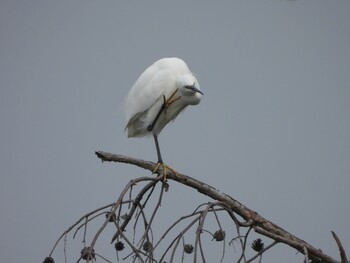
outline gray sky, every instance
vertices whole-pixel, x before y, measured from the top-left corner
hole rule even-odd
[[[60,234],[86,212],[113,201],[127,182],[137,176],[144,175],[144,171],[127,165],[101,164],[93,154],[96,149],[157,161],[153,139],[128,139],[124,131],[125,121],[123,103],[129,89],[143,70],[160,57],[176,56],[184,59],[198,78],[205,95],[198,106],[189,108],[175,122],[164,129],[159,139],[164,161],[179,171],[203,181],[232,196],[277,224],[334,257],[338,258],[338,251],[330,231],[336,231],[346,249],[350,247],[349,221],[350,149],[350,51],[350,1],[299,0],[293,1],[212,1],[189,2],[145,1],[140,3],[115,1],[30,1],[2,0],[0,4],[0,141],[0,212],[0,255],[3,262],[42,262]],[[170,204],[180,204],[188,214],[199,203],[209,200],[172,183],[161,210],[169,214]],[[302,256],[284,245],[266,255],[265,262],[302,262]],[[71,261],[77,261],[80,245],[67,251]],[[63,252],[53,255],[62,261]]]

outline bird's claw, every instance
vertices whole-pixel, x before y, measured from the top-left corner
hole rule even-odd
[[[176,93],[177,95],[178,87],[171,95],[167,100],[164,94],[163,97],[163,104],[164,112],[164,116],[166,116],[166,112],[168,107],[173,103],[180,99],[181,97],[182,96],[175,97]]]
[[[178,172],[172,168],[165,164],[161,162],[158,162],[155,168],[152,172],[152,173],[156,173],[159,169],[161,169],[163,177],[163,182],[165,182],[167,178],[166,177],[168,172],[166,171],[168,170],[172,172],[175,176],[178,176]]]

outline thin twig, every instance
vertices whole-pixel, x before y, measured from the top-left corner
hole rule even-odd
[[[338,246],[340,254],[341,259],[341,263],[348,263],[348,260],[344,249],[340,240],[334,231],[331,231],[332,234]]]
[[[118,199],[114,204],[111,209],[110,213],[113,214],[122,202],[124,196],[131,186],[136,183],[140,181],[150,181],[152,182],[148,184],[155,183],[156,183],[156,178],[144,177],[140,177],[129,182],[120,195]],[[92,250],[99,236],[102,232],[109,222],[109,218],[106,218],[105,222],[103,224],[97,232],[94,237],[92,241],[90,246],[90,250]],[[115,239],[116,238],[113,238],[111,244]]]
[[[73,235],[73,239],[75,239],[76,236],[79,231],[83,226],[84,228],[84,230],[82,243],[85,245],[86,245],[86,238],[87,228],[87,224],[91,221],[92,221],[96,218],[106,213],[107,212],[102,212],[97,214],[92,217],[86,217],[85,219],[85,223],[84,221],[81,225],[77,226],[77,227]]]
[[[107,262],[109,263],[113,263],[112,262],[101,255],[97,253],[95,253],[95,255],[101,258]]]
[[[207,262],[206,261],[203,248],[201,240],[201,236],[199,236],[199,245],[202,261],[203,263]]]
[[[113,203],[108,205],[107,205],[96,209],[86,214],[79,219],[78,218],[77,222],[72,225],[65,231],[62,234],[55,243],[49,255],[51,257],[52,254],[58,244],[62,238],[66,235],[79,224],[83,220],[87,217],[95,213],[108,207],[109,207],[115,203]]]
[[[220,230],[223,231],[221,226],[220,221],[217,214],[215,209],[214,208],[213,206],[211,209],[212,213],[213,212],[217,222]],[[222,256],[220,262],[221,263],[222,263],[225,255],[225,248],[226,244],[225,242],[225,238],[221,241],[223,241],[223,249]],[[219,204],[215,204],[213,205],[217,205],[221,207],[221,203],[217,203]]]
[[[159,181],[162,179],[160,178],[155,178],[143,177],[143,180],[150,180],[151,182],[146,185],[139,193],[135,199],[134,203],[128,214],[127,218],[125,219],[123,223],[120,227],[120,228],[123,232],[125,228],[131,219],[133,213],[138,205],[137,204],[142,198],[145,193],[151,188]],[[113,243],[120,233],[121,232],[117,231],[112,238],[111,243]],[[118,200],[122,199],[128,187],[128,184],[127,186],[123,192],[121,194]],[[141,181],[139,177],[137,181]],[[115,208],[114,211],[116,208],[115,206]]]
[[[162,199],[164,191],[164,189],[162,186],[161,189],[158,201],[156,205],[155,209],[154,209],[148,224],[143,236],[143,239],[148,233],[149,229],[150,229],[155,216],[160,206]]]
[[[186,228],[181,231],[174,239],[170,244],[163,254],[159,261],[159,262],[163,262],[163,260],[165,256],[174,243],[176,242],[178,238],[183,236],[193,225],[196,222],[200,219],[201,215],[198,215],[197,217],[188,224]],[[160,241],[156,244],[158,245],[158,244]]]
[[[123,231],[119,228],[119,224],[117,227],[118,227],[118,231],[120,232],[120,236],[124,239],[133,251],[135,255],[135,257],[137,256],[141,261],[142,262],[144,263],[144,261],[141,256],[140,253],[143,253],[137,249],[129,240],[124,234]]]
[[[64,253],[65,263],[69,262],[67,260],[66,246],[67,244],[67,233],[64,238]]]
[[[198,245],[200,250],[200,251],[203,262],[205,262],[205,258],[201,242],[201,233],[203,232],[204,224],[205,220],[209,210],[212,208],[212,204],[210,203],[209,203],[206,208],[201,214],[201,219],[200,217],[198,228],[197,226],[195,245],[195,263],[197,260],[197,253]]]
[[[306,247],[303,247],[303,250],[305,258],[305,262],[308,263],[309,261],[308,251]]]
[[[236,223],[236,230],[238,235],[238,239],[240,240],[242,251],[242,253],[238,261],[238,263],[239,263],[243,258],[245,263],[247,262],[245,254],[247,241],[249,234],[252,229],[252,227],[249,227],[249,228],[246,233],[244,237],[244,241],[242,241],[242,237],[240,233],[240,229],[238,225]]]

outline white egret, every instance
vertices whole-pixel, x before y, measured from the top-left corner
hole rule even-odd
[[[193,75],[184,61],[178,58],[164,58],[157,61],[146,69],[137,80],[131,89],[127,97],[126,106],[128,137],[143,137],[147,135],[153,135],[156,147],[158,160],[157,166],[154,172],[161,166],[163,166],[163,173],[165,177],[165,167],[161,155],[158,140],[158,136],[164,127],[189,105],[197,105],[200,101],[203,94],[199,86],[197,78]]]

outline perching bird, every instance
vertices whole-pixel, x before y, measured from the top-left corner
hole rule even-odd
[[[157,151],[158,161],[155,172],[161,164],[165,175],[165,167],[161,155],[157,137],[164,127],[189,105],[197,105],[200,101],[203,94],[199,86],[197,78],[193,75],[184,61],[175,57],[173,58],[164,58],[157,61],[143,72],[132,87],[127,97],[126,106],[128,137],[142,137],[148,135],[153,135]]]

